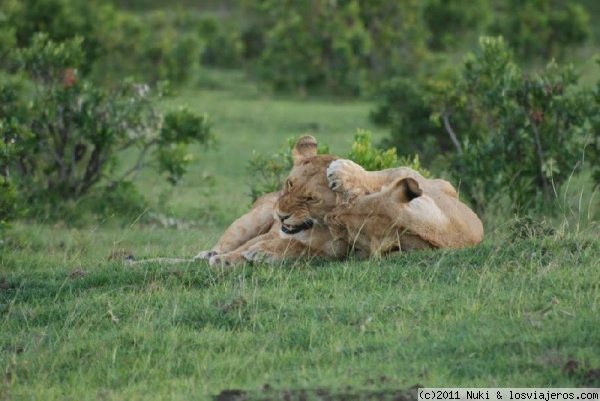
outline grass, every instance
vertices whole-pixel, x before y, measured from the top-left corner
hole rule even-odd
[[[476,387],[570,387],[598,384],[592,370],[600,366],[597,350],[600,295],[600,245],[596,238],[544,237],[505,242],[488,240],[483,246],[463,251],[413,253],[390,260],[246,267],[231,271],[210,270],[204,263],[162,266],[157,264],[132,268],[103,257],[110,249],[110,236],[103,234],[82,250],[76,242],[60,246],[40,229],[38,238],[3,261],[0,358],[4,371],[3,397],[7,399],[191,399],[233,388],[257,391],[267,384],[273,388],[324,388],[341,391],[348,386],[361,390],[407,388],[414,385]],[[176,242],[194,246],[190,233],[173,232],[169,248]],[[134,238],[139,243],[156,240],[144,233]],[[570,360],[576,360],[580,368],[564,370]]]
[[[76,229],[60,224],[18,224],[0,246],[0,400],[190,400],[208,397],[232,389],[241,389],[256,397],[285,390],[319,389],[311,395],[392,391],[417,385],[453,387],[553,387],[600,386],[600,245],[598,224],[590,220],[576,230],[548,230],[535,222],[511,223],[509,216],[489,230],[484,244],[468,250],[411,253],[387,260],[297,263],[280,266],[247,266],[231,271],[212,270],[204,263],[169,265],[152,264],[131,267],[109,257],[117,252],[130,252],[139,257],[190,256],[213,245],[225,224],[248,207],[246,165],[254,149],[263,153],[276,152],[289,136],[312,132],[335,153],[346,154],[356,128],[371,128],[366,117],[370,106],[365,103],[275,99],[233,74],[224,86],[182,92],[164,107],[177,107],[185,103],[195,110],[209,112],[222,143],[216,151],[198,151],[198,161],[182,186],[171,189],[146,172],[137,183],[150,199],[160,199],[176,215],[201,217],[208,207],[221,216],[216,223],[175,230],[137,224],[138,216],[122,216],[128,225],[100,224]],[[215,185],[207,188],[205,174],[215,177]],[[384,133],[374,130],[376,140]]]

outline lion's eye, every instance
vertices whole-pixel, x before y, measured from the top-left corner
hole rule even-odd
[[[310,197],[306,197],[304,198],[306,202],[314,202],[317,200],[313,197],[309,196]]]

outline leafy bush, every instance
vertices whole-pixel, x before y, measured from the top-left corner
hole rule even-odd
[[[431,162],[442,151],[450,148],[449,140],[443,129],[430,118],[434,112],[426,82],[404,77],[394,77],[382,84],[378,93],[378,101],[376,107],[371,111],[370,116],[371,121],[380,126],[390,128],[390,137],[383,140],[383,145],[395,147],[398,153],[403,156],[408,156],[414,154],[420,154],[426,162]]]
[[[371,139],[371,133],[364,130],[358,130],[356,134],[347,158],[357,163],[367,170],[380,170],[394,166],[397,164],[398,160],[395,149],[391,148],[386,150],[377,149],[372,146]]]
[[[32,38],[31,46],[17,51],[15,56],[20,62],[19,74],[25,79],[7,79],[0,82],[0,122],[4,128],[3,133],[4,143],[16,143],[18,153],[7,163],[22,198],[28,200],[79,199],[103,180],[114,187],[133,178],[142,168],[153,167],[173,183],[177,182],[185,172],[191,158],[185,150],[189,143],[210,144],[213,140],[207,118],[196,116],[183,109],[162,116],[153,105],[162,94],[161,90],[155,93],[146,85],[128,82],[117,84],[110,90],[99,88],[78,75],[78,68],[85,58],[79,38],[56,44],[41,33]],[[138,153],[137,161],[120,169],[117,162],[119,153],[128,150]]]
[[[255,153],[250,161],[249,166],[251,197],[253,202],[259,197],[264,194],[280,190],[286,177],[293,166],[292,150],[297,138],[289,137],[287,143],[287,148],[270,157]],[[420,172],[426,177],[430,177],[430,172],[421,166],[418,156],[410,157],[405,157],[398,159],[394,148],[382,150],[373,147],[371,141],[371,133],[364,130],[358,130],[355,136],[349,154],[345,157],[363,166],[367,170],[378,170],[400,166],[410,167]],[[319,146],[318,154],[329,154],[329,148],[326,144]]]
[[[455,48],[457,44],[471,32],[485,29],[491,17],[491,6],[489,0],[428,0],[425,4],[423,12],[423,17],[430,35],[428,42],[430,48],[434,50],[442,50]]]
[[[546,60],[553,58],[561,58],[569,47],[580,45],[590,38],[591,31],[588,13],[583,6],[572,1],[536,0],[523,1],[519,0],[510,0],[503,3],[503,9],[499,10],[496,20],[492,29],[493,33],[503,35],[520,58],[527,59],[540,58]]]
[[[415,0],[396,2],[377,0],[368,2],[315,0],[301,2],[289,0],[246,0],[256,12],[256,24],[261,26],[258,32],[249,28],[245,37],[249,54],[256,58],[252,61],[253,70],[258,77],[269,83],[277,90],[305,92],[318,92],[324,90],[331,94],[344,95],[357,95],[364,91],[366,85],[372,80],[377,81],[393,70],[413,71],[425,55],[425,29],[419,14],[419,2]]]
[[[426,45],[428,39],[430,35],[424,22],[422,14],[423,2],[419,0],[390,1],[386,0],[356,1],[359,6],[360,20],[368,33],[371,45],[370,51],[366,56],[366,63],[370,82],[376,84],[384,80],[392,73],[407,75],[411,75],[415,73],[421,68],[424,61],[428,60],[429,56]]]
[[[79,65],[80,72],[97,81],[110,82],[115,78],[119,79],[129,76],[133,78],[153,83],[163,79],[178,84],[183,83],[198,72],[202,47],[198,25],[198,18],[188,14],[159,11],[143,14],[135,14],[119,11],[109,3],[93,0],[84,2],[77,0],[7,0],[0,5],[0,15],[4,15],[4,29],[0,29],[0,57],[3,49],[11,45],[21,48],[29,47],[37,33],[44,33],[52,40],[58,43],[80,37],[84,58]],[[14,37],[14,43],[9,43],[11,33]]]
[[[595,91],[592,94],[592,101],[584,105],[586,108],[584,112],[590,117],[590,126],[589,128],[592,134],[586,149],[586,155],[595,168],[592,169],[593,177],[596,186],[595,189],[600,189],[600,169],[597,162],[593,162],[600,160],[600,113],[598,112],[600,109],[600,79],[596,85]],[[595,57],[596,64],[600,67],[600,54]]]
[[[81,203],[81,209],[85,211],[90,211],[97,216],[104,218],[118,214],[132,218],[139,218],[147,209],[147,201],[144,196],[140,193],[134,182],[128,181],[118,181],[105,186],[94,188],[90,194],[90,196],[85,198]],[[75,214],[80,215],[85,214],[80,212]]]
[[[390,120],[393,125],[391,142],[399,146],[405,145],[413,133],[411,127],[419,127],[419,122],[411,120],[418,117],[411,104],[423,105],[421,124],[428,125],[431,119],[437,123],[435,136],[440,137],[440,128],[451,145],[444,151],[455,179],[465,183],[462,190],[469,195],[472,204],[482,213],[485,206],[499,198],[509,198],[515,212],[532,210],[550,206],[556,190],[574,173],[584,167],[586,149],[590,155],[598,134],[592,129],[600,109],[590,90],[578,88],[578,76],[570,65],[561,69],[553,62],[537,73],[523,73],[515,62],[512,53],[501,38],[481,38],[479,51],[467,56],[460,72],[452,78],[428,79],[415,83],[416,101],[407,98],[409,106],[403,109],[390,102],[374,114],[385,115],[385,107],[400,115]],[[396,141],[405,127],[409,127],[401,141]],[[597,171],[600,165],[585,165]],[[402,125],[405,121],[413,125]]]
[[[199,32],[199,23],[195,17],[163,11],[157,11],[138,15],[121,12],[116,15],[110,30],[104,33],[104,45],[107,56],[99,59],[94,67],[93,76],[96,80],[109,81],[114,77],[129,77],[146,82],[154,83],[159,81],[166,80],[173,84],[182,84],[195,76],[200,71],[200,57],[203,47]]]
[[[9,222],[13,220],[16,216],[17,210],[17,196],[16,189],[10,180],[5,177],[0,177],[0,232],[8,227]]]
[[[231,69],[232,68],[241,68],[243,64],[244,50],[244,45],[239,31],[235,25],[219,19],[214,16],[210,15],[201,17],[198,23],[201,37],[205,43],[201,56],[202,65],[210,67]]]
[[[92,0],[83,2],[75,0],[4,0],[0,6],[0,12],[4,14],[7,22],[15,34],[17,47],[27,47],[31,45],[36,33],[45,32],[52,41],[59,42],[72,39],[76,36],[86,37],[81,44],[85,58],[80,65],[84,72],[88,72],[92,67],[95,61],[106,53],[105,40],[106,33],[112,30],[112,21],[116,19],[117,12],[113,6],[97,0]]]
[[[8,130],[4,121],[0,121],[0,233],[4,229],[8,227],[9,222],[15,218],[18,212],[17,192],[11,180],[9,165],[14,160],[15,154],[15,146],[12,142],[5,140],[5,134]]]
[[[256,71],[259,77],[272,84],[276,90],[288,90],[307,91],[324,88],[331,92],[342,94],[356,94],[361,83],[361,58],[367,53],[369,44],[367,35],[359,20],[357,3],[353,2],[343,6],[333,2],[318,0],[308,2],[278,1],[261,2],[260,10],[266,14],[265,49],[257,63]]]

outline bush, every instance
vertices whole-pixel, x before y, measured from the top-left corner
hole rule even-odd
[[[440,152],[449,148],[447,136],[441,127],[430,118],[434,111],[433,106],[429,99],[429,93],[425,83],[412,78],[398,77],[393,77],[383,84],[378,92],[378,101],[376,107],[371,111],[370,116],[371,121],[380,126],[389,128],[391,136],[383,141],[383,145],[395,147],[398,153],[403,156],[408,156],[414,154],[420,154],[426,162],[431,162]]]
[[[430,48],[437,51],[455,48],[469,33],[479,31],[485,29],[491,17],[491,6],[489,0],[428,0],[424,6],[423,17],[428,30],[430,34],[428,42]]]
[[[347,158],[357,163],[367,170],[380,170],[396,166],[398,161],[395,148],[391,148],[384,151],[373,147],[371,141],[371,133],[364,130],[358,130],[356,134]]]
[[[367,53],[369,44],[367,35],[359,19],[357,3],[351,2],[344,6],[322,0],[306,2],[278,1],[262,2],[261,10],[266,14],[265,48],[257,62],[255,71],[260,78],[272,84],[275,89],[281,91],[312,91],[324,89],[331,93],[344,94],[357,94],[362,80],[361,73],[365,70],[361,65],[361,59]]]
[[[4,121],[0,121],[0,233],[9,226],[9,222],[15,219],[19,211],[17,193],[15,188],[11,180],[9,165],[15,158],[15,148],[14,144],[6,140],[6,133],[8,130]]]
[[[426,54],[425,44],[426,34],[420,15],[418,0],[391,2],[380,0],[364,2],[354,0],[348,1],[313,0],[304,2],[271,0],[264,1],[246,0],[252,10],[256,11],[256,25],[260,25],[261,29],[247,29],[244,37],[247,44],[247,53],[252,59],[252,70],[259,78],[272,85],[276,90],[318,93],[323,91],[337,95],[359,95],[374,81],[378,81],[391,71],[414,71]]]
[[[31,45],[36,33],[44,32],[52,41],[59,42],[72,39],[76,36],[86,37],[81,44],[85,57],[80,66],[83,72],[89,72],[96,60],[106,54],[105,39],[106,33],[111,31],[117,12],[112,5],[96,0],[85,1],[69,0],[4,0],[0,6],[0,13],[3,13],[10,28],[15,31],[16,47],[27,47]]]
[[[192,15],[160,11],[143,14],[135,14],[119,11],[109,3],[93,0],[89,1],[69,0],[7,0],[0,5],[0,16],[4,15],[4,29],[0,28],[0,57],[3,49],[15,46],[21,48],[29,47],[36,34],[45,33],[54,42],[59,43],[79,37],[83,39],[81,43],[84,58],[79,65],[80,72],[97,81],[107,82],[128,77],[153,83],[163,80],[168,80],[175,84],[182,84],[199,71],[202,43],[199,35],[198,18]]]
[[[234,24],[229,24],[221,20],[214,16],[203,16],[198,23],[201,37],[205,43],[201,58],[202,65],[215,68],[223,68],[228,69],[239,68],[243,67],[244,47],[240,32]]]
[[[520,0],[511,0],[503,3],[504,8],[499,11],[492,28],[493,33],[503,35],[519,57],[523,59],[534,59],[539,58],[546,60],[553,58],[562,58],[566,50],[574,46],[581,45],[591,37],[591,31],[588,13],[583,6],[571,1],[537,0],[524,1]]]
[[[16,143],[17,153],[7,164],[22,199],[33,201],[79,199],[102,181],[115,187],[135,176],[141,168],[152,167],[175,184],[185,172],[191,158],[185,149],[189,143],[210,144],[213,140],[207,118],[196,116],[184,109],[162,116],[153,105],[162,94],[160,89],[155,93],[147,85],[128,82],[117,84],[110,90],[99,88],[79,75],[78,69],[85,57],[81,47],[81,38],[59,43],[49,40],[46,35],[38,34],[32,39],[31,46],[17,51],[16,56],[21,66],[18,72],[24,79],[7,79],[0,83],[0,122],[5,128],[3,134],[4,143]],[[137,151],[139,158],[131,165],[118,169],[118,154],[126,150]]]
[[[479,51],[467,56],[460,72],[452,78],[430,79],[419,82],[415,88],[432,112],[427,121],[433,118],[453,145],[444,153],[456,180],[468,184],[462,188],[476,209],[482,213],[487,205],[500,198],[509,198],[516,213],[551,207],[556,189],[584,166],[586,148],[591,155],[596,135],[592,128],[600,109],[590,90],[578,88],[578,78],[572,67],[559,68],[555,63],[550,63],[545,69],[535,73],[524,73],[518,67],[511,52],[501,38],[481,38]],[[408,121],[417,126],[419,122],[413,122],[412,107],[394,109],[400,116],[391,123]],[[402,132],[403,125],[393,126],[393,140],[396,145],[397,132]],[[597,171],[600,166],[590,165],[591,169]],[[395,106],[391,103],[386,106],[392,111]],[[428,124],[424,115],[421,123]],[[405,144],[406,138],[398,145]]]
[[[586,149],[586,154],[591,163],[600,159],[600,113],[598,112],[600,109],[600,80],[598,80],[595,90],[592,94],[593,100],[585,105],[586,107],[586,115],[590,116],[590,128],[592,135]],[[600,168],[596,162],[595,167],[592,171],[594,181],[596,186],[595,189],[600,189]],[[600,53],[596,57],[596,63],[600,68]]]
[[[386,0],[357,1],[360,7],[360,20],[368,33],[371,45],[370,51],[367,55],[367,67],[369,71],[369,81],[376,84],[384,80],[392,73],[401,74],[406,76],[414,74],[421,69],[423,62],[430,58],[426,46],[427,41],[430,35],[424,22],[422,14],[423,2],[419,0],[390,1]]]
[[[104,34],[106,55],[111,54],[98,60],[93,71],[93,79],[104,82],[110,82],[113,77],[128,77],[145,82],[154,83],[165,80],[173,84],[183,84],[198,74],[200,70],[200,58],[203,47],[199,32],[198,22],[195,17],[161,11],[150,12],[142,15],[119,12],[112,24],[111,30]]]

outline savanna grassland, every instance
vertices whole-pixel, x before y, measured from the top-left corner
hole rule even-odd
[[[595,194],[575,189],[555,200],[564,206],[562,216],[545,220],[519,220],[501,212],[486,220],[487,238],[477,247],[465,250],[410,253],[389,259],[327,263],[319,261],[286,264],[281,266],[249,265],[232,270],[210,269],[206,262],[128,266],[121,258],[131,253],[139,259],[160,256],[190,257],[211,246],[229,222],[249,207],[247,163],[253,151],[270,154],[285,146],[287,136],[311,132],[335,154],[346,154],[356,128],[370,128],[378,140],[383,134],[368,123],[369,104],[355,101],[297,100],[271,97],[234,74],[213,89],[185,90],[162,106],[167,109],[186,104],[196,111],[209,114],[220,143],[216,149],[196,151],[197,160],[181,185],[172,188],[149,173],[142,174],[136,183],[152,202],[146,214],[158,203],[180,224],[177,229],[146,223],[141,215],[109,217],[100,223],[78,227],[64,222],[16,223],[0,247],[0,400],[190,400],[228,394],[225,390],[244,390],[247,398],[307,396],[334,399],[394,396],[417,385],[435,387],[557,387],[600,386],[600,246]]]
[[[535,1],[473,0],[334,1],[228,0],[1,0],[0,5],[0,400],[372,400],[416,400],[416,387],[600,387],[600,58],[600,4],[597,0]],[[279,265],[247,264],[234,269],[210,268],[207,262],[129,264],[126,260],[165,257],[189,258],[212,247],[229,224],[249,208],[259,180],[250,165],[255,154],[279,162],[290,137],[311,133],[334,154],[348,158],[358,128],[371,132],[374,146],[360,155],[394,149],[400,157],[419,155],[423,167],[455,184],[463,200],[481,213],[486,233],[484,241],[471,249],[415,252],[387,258],[325,262],[316,259]],[[168,80],[173,96],[160,97]]]

